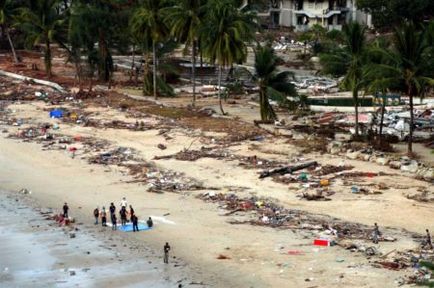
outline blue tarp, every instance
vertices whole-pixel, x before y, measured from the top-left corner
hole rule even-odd
[[[118,230],[125,232],[132,232],[133,230],[133,228],[132,223],[128,223],[124,226],[120,225],[117,226]],[[151,230],[153,228],[149,228],[146,224],[143,224],[139,223],[138,225],[139,231]]]
[[[49,114],[50,118],[62,118],[64,113],[63,110],[59,109],[55,109],[51,111],[50,112]]]

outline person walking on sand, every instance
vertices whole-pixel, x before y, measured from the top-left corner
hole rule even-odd
[[[116,208],[113,202],[112,202],[109,208],[110,214],[110,216],[114,215],[116,211]]]
[[[107,213],[104,206],[103,205],[101,212],[101,222],[103,227],[104,225],[104,227],[108,225],[106,224],[107,218]]]
[[[138,217],[135,215],[134,214],[131,218],[132,223],[133,227],[133,232],[139,231],[138,224]]]
[[[125,207],[122,207],[119,213],[120,213],[121,223],[122,226],[125,226],[127,221],[127,211]]]
[[[63,216],[64,218],[68,218],[68,212],[69,208],[66,202],[65,201],[63,208]]]
[[[147,221],[147,224],[149,228],[152,228],[153,226],[153,221],[151,217],[149,217]]]
[[[169,252],[171,249],[170,245],[168,243],[167,241],[163,248],[164,252],[164,263],[167,264],[168,264],[169,254]]]
[[[93,213],[95,218],[95,223],[93,224],[98,225],[99,213],[100,215],[99,208],[97,207],[95,208]]]
[[[111,216],[112,226],[112,230],[117,230],[117,219],[116,214],[112,214]]]
[[[130,221],[133,222],[133,217],[135,214],[134,215],[135,212],[132,206],[133,205],[129,205],[130,211]]]
[[[427,245],[432,251],[433,247],[432,240],[430,233],[428,229],[426,229],[426,238],[424,242],[423,241],[422,246],[423,250]]]
[[[381,231],[380,233],[379,228],[377,224],[378,223],[374,223],[374,229],[372,233],[373,235],[373,242],[374,244],[378,244],[379,240],[379,239],[381,236]]]

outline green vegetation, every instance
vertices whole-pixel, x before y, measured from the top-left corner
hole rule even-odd
[[[259,21],[254,11],[265,9],[269,3],[265,0],[249,1],[247,6],[240,10],[241,0],[80,0],[64,1],[58,0],[0,0],[0,27],[7,40],[15,63],[19,60],[14,45],[18,39],[24,39],[28,47],[39,48],[43,51],[46,74],[49,79],[52,75],[52,46],[56,44],[68,52],[68,60],[75,65],[80,90],[84,79],[90,80],[90,91],[95,73],[99,81],[111,84],[114,70],[113,53],[124,54],[132,52],[133,58],[130,75],[130,81],[134,73],[136,83],[140,71],[143,71],[143,95],[174,96],[174,91],[168,83],[177,76],[168,55],[181,45],[192,55],[191,81],[193,85],[193,107],[196,103],[196,63],[199,56],[218,68],[218,91],[220,110],[224,114],[222,99],[226,92],[222,93],[222,72],[224,67],[234,71],[233,66],[246,60],[248,48],[255,40],[255,34],[259,29]],[[311,30],[299,35],[299,40],[312,44],[314,55],[319,55],[323,74],[342,77],[341,88],[351,91],[357,120],[360,97],[363,93],[378,94],[395,93],[409,97],[412,109],[414,97],[423,97],[432,90],[434,83],[434,22],[426,22],[434,13],[433,0],[359,0],[358,7],[372,14],[377,27],[393,30],[393,34],[372,37],[364,26],[354,23],[344,26],[343,31],[328,31],[319,25],[314,25]],[[302,103],[307,103],[305,97],[297,97],[293,85],[289,83],[290,73],[278,73],[279,59],[271,47],[258,45],[255,51],[255,79],[260,89],[261,119],[265,121],[277,119],[269,100],[273,100],[294,107],[298,101],[288,102],[287,96],[294,96]],[[241,83],[227,85],[234,94],[242,90]],[[135,66],[136,53],[142,58],[140,68]],[[410,130],[408,151],[412,151],[412,129]],[[302,57],[307,57],[307,44]],[[356,136],[360,133],[356,120]]]

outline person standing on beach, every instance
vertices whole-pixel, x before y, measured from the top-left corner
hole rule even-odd
[[[121,207],[121,209],[119,213],[120,213],[121,223],[122,226],[125,226],[127,221],[127,212],[126,207]]]
[[[93,214],[94,212],[95,222],[95,223],[93,224],[98,225],[98,220],[100,212],[99,213],[99,208],[97,207],[95,208]]]
[[[430,249],[433,249],[432,239],[430,233],[428,229],[426,229],[426,238],[422,246],[423,250],[426,246],[429,246]]]
[[[125,207],[125,210],[128,206],[127,205],[127,202],[125,197],[123,197],[120,204],[121,208],[124,207]]]
[[[101,212],[101,218],[102,226],[104,226],[104,227],[108,225],[106,224],[107,218],[107,214],[104,206],[103,205]]]
[[[133,226],[133,232],[139,231],[138,224],[138,217],[135,215],[134,214],[131,218],[131,219]]]
[[[132,206],[133,205],[129,205],[130,209],[130,221],[133,222],[133,218],[135,214],[134,215],[135,212]]]
[[[374,244],[378,244],[379,240],[379,239],[381,236],[381,231],[380,233],[379,228],[377,224],[378,223],[374,223],[373,238],[373,242]]]
[[[69,208],[66,202],[65,201],[63,208],[63,216],[64,218],[68,218],[68,212]]]
[[[149,217],[148,221],[147,219],[147,224],[149,228],[152,228],[153,226],[153,221],[151,217]]]
[[[169,245],[167,241],[163,248],[164,252],[164,263],[168,264],[169,254],[169,252],[171,249],[170,245]]]
[[[112,214],[111,216],[112,226],[112,230],[117,230],[117,219],[116,214]]]
[[[113,202],[112,202],[109,208],[111,218],[112,216],[113,215],[114,215],[116,211],[116,208]]]

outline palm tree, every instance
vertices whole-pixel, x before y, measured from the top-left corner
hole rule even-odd
[[[384,49],[380,50],[382,57],[382,63],[378,63],[373,66],[373,72],[383,76],[377,78],[373,84],[382,87],[386,87],[392,91],[397,91],[405,94],[409,97],[410,111],[410,127],[408,139],[408,153],[412,154],[412,149],[414,122],[414,96],[422,96],[427,88],[434,86],[434,69],[433,48],[430,44],[430,38],[427,30],[419,31],[413,23],[407,22],[395,30],[392,49]]]
[[[19,61],[9,32],[9,26],[11,25],[12,19],[15,15],[16,11],[16,7],[14,7],[13,2],[15,1],[9,0],[0,0],[0,26],[4,32],[8,40],[15,63],[18,63]]]
[[[260,113],[262,121],[277,120],[277,117],[272,107],[269,102],[269,97],[284,99],[287,95],[296,96],[296,91],[294,85],[288,81],[292,75],[291,72],[286,71],[282,72],[277,72],[277,64],[279,59],[276,55],[274,49],[268,45],[266,46],[258,46],[255,52],[255,73],[254,78],[256,78],[259,87],[260,105]]]
[[[155,0],[143,0],[140,4],[140,6],[133,15],[130,24],[131,30],[135,37],[142,40],[144,48],[148,49],[150,43],[152,44],[153,58],[153,90],[154,98],[157,99],[157,55],[156,46],[164,40],[169,33],[166,23],[161,12],[165,6],[165,1]],[[146,72],[144,77],[147,77]]]
[[[21,26],[27,37],[26,36],[27,43],[33,45],[40,44],[44,44],[44,56],[45,68],[48,78],[51,78],[52,74],[52,65],[51,44],[55,41],[60,42],[60,37],[63,33],[64,25],[66,21],[65,14],[59,14],[57,9],[60,1],[58,0],[38,0],[36,1],[32,1],[32,9],[26,7],[22,9],[19,19]]]
[[[351,91],[355,110],[355,132],[356,138],[359,134],[358,112],[359,100],[359,92],[364,86],[363,68],[366,60],[365,56],[366,44],[365,33],[366,27],[363,26],[355,22],[351,22],[343,27],[343,31],[344,45],[328,53],[320,55],[321,64],[323,65],[323,72],[327,74],[331,74],[335,76],[344,76],[344,79],[342,83],[343,88]]]
[[[245,61],[247,54],[247,46],[246,41],[253,39],[254,25],[254,15],[249,13],[245,13],[237,8],[231,0],[210,0],[207,5],[206,10],[206,21],[201,32],[201,39],[204,55],[213,63],[217,63],[218,67],[218,92],[219,104],[222,114],[225,114],[222,104],[221,90],[222,68]]]
[[[192,77],[193,95],[192,106],[195,107],[196,97],[196,87],[195,74],[197,42],[199,38],[199,29],[202,24],[204,15],[204,0],[180,0],[177,5],[165,9],[166,18],[169,24],[171,35],[175,37],[180,42],[185,44],[187,49],[187,47],[191,46],[192,62],[191,79]]]

